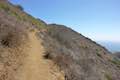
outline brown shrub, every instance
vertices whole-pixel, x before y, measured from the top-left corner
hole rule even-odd
[[[7,25],[1,25],[0,28],[0,46],[5,47],[16,47],[20,46],[25,43],[25,39],[27,38],[27,34],[25,32],[22,28],[15,27]]]

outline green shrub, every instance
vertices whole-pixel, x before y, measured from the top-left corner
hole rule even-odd
[[[105,74],[106,79],[109,80],[113,80],[111,75]]]
[[[0,9],[5,10],[3,11],[8,12],[8,14],[13,16],[20,20],[21,20],[20,14],[19,16],[18,13],[12,10],[10,6],[6,4],[2,3],[0,3]]]
[[[0,9],[2,9],[6,11],[7,13],[10,9],[9,6],[5,4],[0,3]]]
[[[30,32],[35,32],[35,29],[30,29]]]
[[[97,56],[102,57],[102,55],[98,52],[96,52]]]
[[[102,57],[101,53],[100,55],[100,50],[98,49],[96,49],[96,52],[97,56]]]
[[[114,58],[110,61],[113,63],[119,66],[120,66],[120,60],[116,58]]]

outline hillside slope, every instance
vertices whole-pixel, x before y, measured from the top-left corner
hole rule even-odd
[[[30,15],[26,13],[15,5],[13,5],[6,0],[0,0],[0,80],[120,80],[120,60],[112,55],[111,54],[108,50],[95,42],[74,31],[71,29],[63,25],[51,24],[47,24],[41,20],[40,19],[36,19]]]
[[[51,59],[57,63],[63,71],[65,71],[66,80],[118,80],[120,79],[119,75],[120,71],[120,63],[118,59],[112,56],[110,52],[105,48],[96,43],[89,39],[74,31],[69,28],[66,27],[62,25],[51,24],[49,25],[48,26],[48,30],[43,35],[43,33],[39,35],[42,36],[44,41],[43,44],[47,51],[47,55],[49,54],[50,59]],[[45,43],[48,42],[50,43]]]
[[[44,48],[42,48],[41,41],[40,41],[41,39],[38,40],[37,35],[36,37],[37,30],[42,29],[46,24],[41,21],[42,23],[42,27],[37,27],[38,25],[37,23],[31,24],[33,20],[34,21],[41,22],[34,18],[27,15],[27,14],[16,8],[8,2],[2,1],[0,3],[0,80],[41,80],[39,79],[46,80],[64,80],[64,75],[62,71],[59,71],[59,70],[58,66],[53,63],[53,62],[49,60],[45,60],[43,56],[44,50]],[[20,20],[23,18],[25,18],[19,14],[25,14],[28,19],[25,23],[23,20]],[[17,14],[16,16],[12,16],[11,14]],[[17,10],[13,11],[11,11],[15,8]],[[18,16],[22,18],[21,19],[18,19]],[[29,20],[30,18],[31,20],[30,22]],[[7,8],[7,13],[6,11]]]

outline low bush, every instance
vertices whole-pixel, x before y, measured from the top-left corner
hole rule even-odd
[[[115,64],[120,66],[120,60],[116,58],[112,58],[114,59],[110,61]]]
[[[112,75],[105,74],[106,79],[109,80],[113,80],[111,76]]]
[[[15,27],[8,25],[3,25],[1,26],[0,27],[0,46],[7,47],[11,47],[9,48],[14,47],[18,47],[23,44],[24,44],[25,39],[26,41],[27,35],[25,31],[24,33],[24,30],[17,27]]]
[[[17,8],[23,11],[25,9],[20,5],[15,5],[16,7]]]
[[[7,13],[10,9],[9,6],[3,3],[0,3],[0,9],[2,9],[6,11]]]

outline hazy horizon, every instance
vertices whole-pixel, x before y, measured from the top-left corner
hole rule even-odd
[[[120,4],[119,6],[120,1],[118,0],[49,0],[51,1],[45,0],[41,0],[37,1],[33,0],[11,0],[9,1],[15,4],[19,4],[22,6],[23,6],[25,12],[26,12],[37,18],[39,18],[43,20],[48,23],[54,23],[61,24],[65,25],[82,34],[87,37],[88,37],[97,42],[102,41],[100,42],[105,42],[105,44],[101,43],[99,43],[109,48],[106,44],[106,41],[115,43],[120,43],[120,35],[119,37],[120,31]],[[120,46],[118,46],[117,50],[120,49]],[[108,45],[109,45],[109,43],[107,43]],[[110,46],[111,44],[110,42]],[[111,50],[110,48],[109,50]]]
[[[100,44],[110,51],[110,52],[115,53],[116,52],[120,52],[120,42],[116,42],[106,41],[95,41]]]

